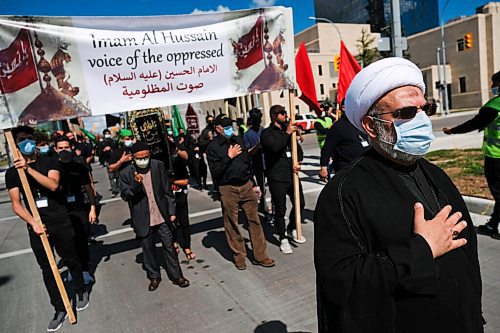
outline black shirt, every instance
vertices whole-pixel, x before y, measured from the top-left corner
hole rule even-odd
[[[100,158],[102,158],[105,162],[109,162],[110,156],[111,158],[112,151],[118,148],[117,145],[116,141],[110,138],[105,138],[99,145],[101,153],[100,154]],[[111,149],[110,151],[104,151],[103,149],[108,146],[112,148]]]
[[[353,125],[349,121],[344,115],[336,122],[335,122],[327,133],[325,143],[321,151],[320,166],[327,166],[331,156],[333,159],[333,168],[335,172],[338,172],[341,168],[345,166],[368,150],[369,148],[366,134],[362,133]]]
[[[117,163],[122,156],[125,151],[126,153],[129,154],[131,153],[129,149],[129,148],[124,147],[120,147],[120,148],[113,150],[109,159],[109,164],[113,164]],[[132,163],[132,161],[127,161],[123,163],[122,163],[119,169],[115,171],[119,172],[120,171]]]
[[[208,146],[206,153],[208,162],[213,178],[221,185],[229,185],[240,186],[248,182],[248,180],[253,180],[253,176],[251,168],[251,160],[241,136],[234,136],[229,139],[222,135],[219,135],[214,138]],[[228,155],[229,146],[237,144],[241,146],[242,152],[232,160]]]
[[[89,173],[86,167],[80,163],[72,160],[72,161],[65,163],[61,162],[61,172],[60,185],[65,198],[65,204],[68,209],[72,209],[84,206],[83,186],[91,184]]]
[[[187,161],[186,161],[177,155],[174,159],[173,162],[173,178],[174,180],[178,180],[189,179],[189,173],[187,167]],[[187,186],[181,186],[177,185],[182,189],[187,189]]]
[[[266,169],[266,176],[270,179],[275,181],[290,182],[292,178],[292,165],[291,142],[291,135],[287,134],[286,131],[281,129],[273,124],[271,124],[268,128],[264,129],[261,134],[261,143],[265,157]],[[302,148],[297,143],[298,155],[298,161],[302,160]]]
[[[61,190],[52,191],[44,187],[26,172],[27,178],[34,198],[37,203],[39,214],[44,224],[54,222],[66,216],[67,212],[64,202],[64,196]],[[47,176],[50,170],[62,171],[59,161],[54,158],[39,156],[36,161],[29,164],[30,167],[44,175]],[[12,167],[7,170],[5,178],[7,190],[18,187],[24,199],[25,206],[31,214],[28,201],[27,201],[17,169]]]

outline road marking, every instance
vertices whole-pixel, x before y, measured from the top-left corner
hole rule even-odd
[[[110,231],[106,234],[96,237],[97,240],[106,238],[114,236],[120,234],[132,231],[134,230],[130,227],[126,227],[119,229]],[[0,254],[0,260],[25,254],[33,252],[31,248],[24,249]],[[211,209],[190,214],[189,213],[189,217],[192,218],[203,216],[221,212],[221,208],[215,208]],[[303,193],[306,194],[310,193],[317,192],[323,189],[323,186],[319,187],[303,190]],[[18,218],[16,215],[11,217],[3,218],[0,221],[10,220]],[[120,198],[113,198],[111,199],[107,199],[106,202],[121,200]],[[271,201],[271,198],[266,198],[267,203]]]
[[[16,256],[24,254],[31,253],[33,249],[29,248],[28,249],[24,249],[10,252],[2,254],[0,254],[0,259],[2,259]]]

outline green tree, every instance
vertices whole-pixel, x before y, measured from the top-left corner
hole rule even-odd
[[[377,48],[372,46],[376,43],[376,38],[371,35],[366,29],[362,29],[361,36],[357,41],[356,48],[357,46],[359,54],[355,58],[361,63],[362,67],[364,67],[377,60],[381,58],[381,56]]]

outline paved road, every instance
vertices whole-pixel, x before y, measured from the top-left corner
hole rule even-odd
[[[189,197],[193,238],[193,250],[198,254],[198,260],[182,262],[183,271],[193,284],[185,290],[172,285],[165,277],[156,293],[147,292],[148,282],[141,267],[141,251],[128,225],[128,209],[120,199],[109,197],[107,178],[103,169],[97,166],[95,170],[98,191],[104,194],[106,203],[101,216],[102,223],[93,230],[99,235],[98,242],[91,250],[96,281],[91,294],[91,307],[78,314],[78,324],[71,326],[67,321],[60,332],[96,332],[100,333],[127,332],[252,332],[262,333],[316,332],[315,278],[312,257],[312,215],[317,197],[323,186],[317,179],[318,160],[314,134],[308,134],[304,145],[305,155],[304,171],[301,175],[306,198],[306,224],[302,225],[308,242],[294,249],[294,254],[286,256],[279,253],[278,243],[272,227],[266,224],[265,229],[270,254],[277,262],[276,267],[269,269],[251,265],[246,271],[237,271],[234,267],[225,241],[219,203],[212,201],[206,192],[190,191]],[[6,191],[0,190],[0,309],[0,332],[41,332],[45,330],[47,322],[52,313],[39,271],[33,256],[29,251],[28,237],[23,222],[13,217]],[[483,300],[485,317],[489,323],[486,332],[491,333],[500,331],[499,301],[500,293],[498,278],[500,271],[498,257],[500,242],[479,236],[479,249],[483,278]],[[485,217],[474,215],[475,223],[484,223]]]

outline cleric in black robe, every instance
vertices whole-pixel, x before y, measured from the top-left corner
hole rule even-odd
[[[416,332],[421,333],[472,333],[483,332],[483,322],[481,307],[481,281],[477,251],[477,241],[471,218],[462,197],[447,175],[439,168],[422,158],[433,140],[432,127],[429,116],[436,106],[427,104],[423,94],[425,89],[420,70],[408,60],[397,58],[385,58],[364,68],[353,80],[346,95],[346,113],[350,121],[359,129],[368,134],[373,148],[336,174],[322,192],[318,200],[315,212],[315,244],[314,253],[317,278],[317,296],[319,332],[366,333]]]

